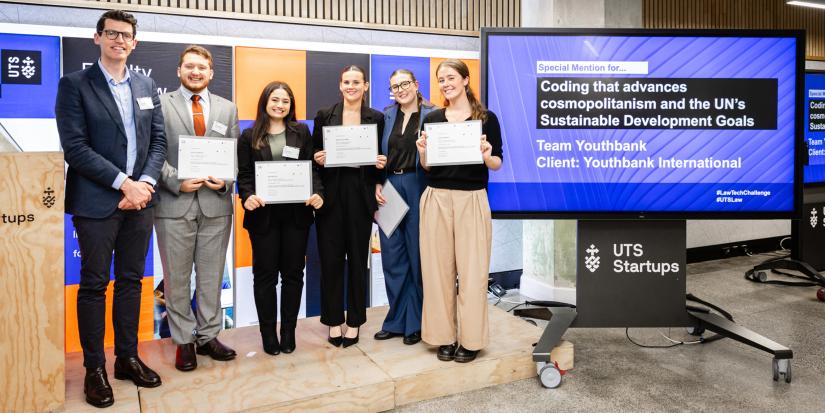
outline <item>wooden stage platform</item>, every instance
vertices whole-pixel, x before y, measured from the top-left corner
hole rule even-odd
[[[542,330],[491,305],[489,314],[491,341],[472,363],[441,362],[435,356],[436,348],[421,343],[411,346],[404,345],[400,338],[377,342],[372,337],[380,328],[388,307],[368,308],[368,322],[362,327],[359,344],[346,349],[333,347],[326,342],[327,328],[320,324],[318,317],[299,320],[296,333],[297,347],[294,353],[271,356],[263,352],[257,326],[227,330],[221,333],[220,340],[239,352],[237,359],[229,362],[217,362],[205,356],[198,356],[198,368],[191,372],[179,372],[174,367],[175,345],[168,339],[142,343],[139,350],[143,360],[161,375],[164,385],[154,389],[138,388],[128,381],[113,379],[113,353],[107,352],[107,369],[115,394],[115,404],[104,411],[113,412],[178,412],[182,409],[202,412],[341,411],[385,411],[401,405],[536,376],[536,368],[531,356],[532,346],[539,338]],[[102,412],[84,402],[82,357],[80,353],[66,355],[66,412]],[[567,370],[573,368],[573,344],[564,342],[552,353],[560,368]]]

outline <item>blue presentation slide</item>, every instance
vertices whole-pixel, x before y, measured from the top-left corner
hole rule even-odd
[[[825,183],[825,73],[808,73],[805,77],[804,117],[805,121],[804,134],[808,152],[808,164],[804,168],[804,184]]]
[[[730,212],[787,213],[794,211],[797,42],[795,37],[722,37],[657,35],[597,35],[488,33],[486,55],[486,103],[501,121],[504,144],[504,166],[490,175],[489,198],[493,212],[536,213],[726,213]]]

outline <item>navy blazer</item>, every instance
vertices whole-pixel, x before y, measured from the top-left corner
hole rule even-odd
[[[255,161],[273,161],[271,149],[268,145],[256,150],[252,145],[253,139],[253,128],[246,128],[237,143],[238,168],[237,185],[240,198],[243,205],[248,198],[255,193]],[[314,222],[313,207],[307,206],[302,203],[293,204],[271,204],[260,207],[252,211],[244,210],[243,227],[250,232],[265,233],[269,231],[271,216],[279,214],[288,214],[298,226],[307,228]],[[286,146],[294,147],[299,149],[299,155],[297,160],[312,160],[314,153],[312,149],[312,139],[307,125],[296,122],[286,126]],[[324,187],[316,165],[313,161],[312,181],[313,193],[324,197]]]
[[[392,104],[385,109],[384,114],[384,123],[385,127],[381,143],[381,153],[388,156],[389,152],[388,142],[398,115],[399,109],[399,104]],[[427,185],[426,175],[424,170],[420,164],[419,154],[416,148],[415,159],[416,176],[419,186],[419,192],[423,192]],[[419,121],[418,130],[421,130],[425,116],[437,108],[431,104],[425,103],[419,106]],[[393,172],[384,168],[381,180],[382,184],[386,180],[386,176]]]
[[[314,152],[323,151],[323,126],[341,126],[343,121],[343,102],[339,102],[332,106],[319,110],[314,120],[313,140]],[[362,183],[360,192],[367,206],[367,213],[371,218],[378,206],[375,197],[375,184],[379,181],[378,170],[374,165],[360,166],[360,174]],[[321,175],[327,196],[323,206],[316,212],[322,214],[332,208],[340,183],[340,167],[327,168],[321,167]],[[377,139],[383,136],[384,126],[384,119],[383,114],[363,104],[361,108],[361,124],[377,124]]]
[[[69,166],[66,179],[65,204],[66,212],[78,216],[92,218],[105,218],[115,212],[123,194],[111,186],[120,172],[126,173],[127,151],[127,137],[119,111],[99,64],[95,63],[86,69],[66,75],[60,79],[55,106],[57,126],[65,159]],[[144,174],[158,180],[166,155],[166,142],[163,117],[156,85],[152,79],[136,72],[129,71],[134,110],[137,154],[131,178],[136,180]],[[150,110],[141,110],[136,99],[150,96],[155,107]]]

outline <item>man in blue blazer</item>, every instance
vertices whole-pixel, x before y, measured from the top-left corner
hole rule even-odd
[[[114,252],[114,283],[113,322],[115,338],[114,378],[132,380],[137,386],[154,387],[161,385],[160,377],[137,357],[137,339],[142,281],[153,221],[152,195],[166,156],[164,122],[156,86],[152,79],[126,68],[127,58],[137,43],[135,36],[137,22],[133,15],[114,9],[103,14],[97,24],[94,41],[101,49],[100,60],[85,70],[65,75],[59,82],[55,111],[58,130],[68,168],[65,197],[66,212],[72,214],[82,258],[77,304],[78,327],[86,371],[84,390],[87,402],[98,407],[106,407],[115,403],[105,368],[104,343],[105,321],[105,294],[110,278],[110,268]]]

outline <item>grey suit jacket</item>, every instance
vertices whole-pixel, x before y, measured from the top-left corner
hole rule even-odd
[[[155,216],[161,218],[180,218],[188,211],[196,193],[202,213],[208,217],[226,216],[233,214],[233,191],[234,181],[227,181],[223,191],[215,191],[203,185],[198,191],[188,193],[180,192],[181,180],[177,177],[179,135],[195,136],[193,121],[186,106],[192,103],[187,102],[178,89],[160,96],[168,145],[167,158],[163,166],[158,184],[159,202],[155,211]],[[207,121],[205,137],[231,138],[237,140],[240,134],[236,104],[210,92],[209,97],[210,110]],[[226,126],[225,134],[221,134],[214,128],[216,121]]]

